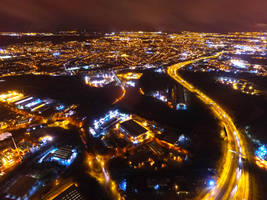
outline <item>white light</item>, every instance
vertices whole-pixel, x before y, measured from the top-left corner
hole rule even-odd
[[[209,180],[208,182],[208,186],[213,187],[215,185],[215,181],[213,180]]]
[[[240,68],[247,68],[246,64],[242,61],[240,60],[231,60],[231,63],[237,67]]]
[[[7,59],[12,58],[12,56],[6,55],[2,55],[4,56],[0,56],[0,59]]]

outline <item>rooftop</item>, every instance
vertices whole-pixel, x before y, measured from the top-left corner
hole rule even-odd
[[[36,183],[37,181],[38,180],[29,176],[22,176],[9,188],[7,192],[8,194],[13,196],[14,194],[17,197],[22,197],[26,195],[28,195],[29,192],[33,187]]]
[[[72,149],[71,147],[60,147],[60,148],[56,150],[53,154],[53,157],[55,157],[65,160],[69,159],[72,155],[73,154]]]
[[[120,124],[120,127],[129,134],[136,137],[137,136],[138,136],[148,131],[143,127],[133,120],[132,119],[127,121],[126,121]]]
[[[71,186],[63,192],[53,199],[54,200],[85,200],[85,199],[81,194],[78,189],[75,185],[73,185]]]

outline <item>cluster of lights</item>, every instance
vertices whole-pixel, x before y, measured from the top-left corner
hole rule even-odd
[[[165,73],[165,70],[161,68],[158,68],[154,70],[154,72],[159,73]]]
[[[233,59],[230,61],[235,67],[239,68],[244,69],[248,68],[248,63],[244,62],[243,60]]]
[[[63,159],[53,156],[51,157],[51,161],[56,161],[60,164],[64,166],[68,166],[71,165],[77,156],[78,154],[75,148],[74,150],[73,148],[72,153],[72,154],[69,159],[66,159],[68,160]]]
[[[99,136],[98,132],[101,131],[103,125],[109,121],[116,118],[120,120],[120,121],[124,121],[130,117],[128,114],[125,114],[118,111],[120,110],[110,110],[105,116],[100,118],[93,121],[93,126],[88,128],[90,132],[94,137],[98,137]],[[102,133],[99,135],[104,135],[104,133]]]
[[[65,109],[65,106],[62,104],[61,104],[57,106],[56,109],[57,111],[61,111]]]
[[[174,108],[173,103],[170,101],[168,101],[168,98],[159,91],[155,91],[151,93],[151,96],[158,100],[168,104],[168,105],[170,108]],[[177,109],[175,110],[187,110],[187,105],[184,103],[178,103],[175,108]]]
[[[255,154],[257,157],[263,160],[267,160],[267,149],[265,145],[261,145],[256,151]]]
[[[9,103],[13,103],[18,109],[22,109],[23,111],[25,109],[30,111],[33,112],[37,111],[43,107],[51,104],[54,103],[54,100],[50,99],[42,99],[31,96],[25,96],[21,93],[14,91],[9,91],[6,93],[4,93],[0,95],[0,101]],[[58,111],[62,111],[65,107],[63,104],[59,104],[54,108]]]
[[[117,110],[113,111],[110,111],[103,117],[97,120],[94,120],[93,125],[95,130],[97,130],[106,122],[114,118],[119,116],[119,111]]]
[[[41,33],[37,32],[39,33],[35,32],[0,32],[0,35],[3,36],[9,36],[13,37],[24,36],[51,36],[56,34],[53,33]]]
[[[61,53],[59,52],[54,52],[53,55],[54,56],[56,57],[61,55]]]
[[[121,190],[125,192],[127,188],[127,183],[126,179],[124,179],[118,184],[120,185],[118,185]]]
[[[255,161],[257,166],[263,169],[267,170],[267,161],[259,158],[260,157],[255,157]]]
[[[183,134],[178,137],[178,142],[180,145],[183,144],[181,145],[186,144],[190,142],[190,138],[186,136]]]
[[[43,144],[45,144],[49,142],[53,141],[53,137],[48,135],[47,136],[41,137],[40,140]]]
[[[38,163],[43,163],[44,161],[48,162],[46,161],[55,161],[64,166],[68,166],[71,165],[76,158],[78,154],[76,149],[73,149],[72,152],[71,156],[67,159],[62,159],[58,157],[54,156],[54,152],[55,154],[59,149],[57,148],[55,148],[47,152],[39,159]]]
[[[224,48],[226,53],[235,54],[247,54],[259,56],[264,60],[266,41],[266,37],[259,33],[255,33],[247,35],[248,33],[223,34],[183,32],[180,34],[170,34],[164,33],[158,34],[155,32],[144,32],[141,34],[138,32],[115,32],[103,34],[101,38],[88,39],[85,41],[73,41],[60,44],[55,44],[46,41],[20,44],[16,44],[10,45],[0,50],[2,59],[9,59],[11,57],[23,57],[27,58],[20,63],[23,69],[14,67],[10,71],[9,66],[3,67],[3,74],[7,75],[22,74],[26,72],[36,74],[40,72],[41,67],[50,67],[58,66],[58,71],[51,72],[50,70],[45,70],[41,72],[43,74],[54,75],[61,74],[67,74],[72,75],[86,70],[99,68],[106,63],[111,64],[119,69],[123,66],[130,68],[158,68],[157,64],[164,65],[172,63],[178,60],[184,60],[191,59],[200,55],[211,53],[219,48]],[[44,35],[48,36],[55,35],[80,35],[75,31],[73,32],[47,33],[18,33],[14,32],[4,33],[0,33],[5,36],[29,36]],[[37,66],[29,65],[31,59],[40,64]],[[150,41],[152,45],[148,45],[142,41]],[[45,62],[37,62],[41,60],[47,61]],[[12,61],[16,64],[17,60]],[[9,65],[13,67],[17,65]],[[97,82],[92,83],[97,85]]]
[[[133,81],[127,81],[126,84],[132,87],[135,87],[136,85],[137,84]]]
[[[166,96],[162,95],[159,91],[155,91],[154,93],[153,91],[151,95],[155,98],[161,101],[166,103],[168,101]]]
[[[26,108],[30,108],[38,104],[42,103],[42,100],[41,99],[37,99],[25,105]]]
[[[55,148],[45,153],[38,161],[38,163],[43,163],[45,159],[46,159],[49,154],[52,154],[58,150],[58,148]]]
[[[262,55],[266,55],[265,50],[266,49],[259,47],[261,46],[252,45],[254,46],[244,45],[238,45],[234,46],[235,50],[235,54],[244,55],[253,55],[257,54]]]
[[[225,77],[219,77],[218,79],[221,83],[226,84],[231,84],[238,83],[238,80],[236,79]]]
[[[247,125],[245,128],[245,132],[246,134],[252,141],[256,146],[258,146],[257,150],[255,152],[255,162],[258,167],[262,168],[267,170],[267,149],[266,145],[262,144],[260,140],[256,139],[250,134],[248,130],[249,130],[249,128]]]
[[[187,110],[187,105],[183,103],[179,103],[178,105],[177,103],[176,110]]]
[[[248,82],[245,80],[239,80],[231,78],[225,77],[219,77],[218,80],[221,84],[230,85],[234,90],[238,90],[243,93],[247,94],[254,95],[259,93],[259,91],[254,88],[252,83]]]
[[[47,143],[51,142],[53,139],[51,136],[47,135],[43,137],[41,137],[37,140],[40,142],[36,143],[31,143],[31,147],[21,149],[20,147],[17,147],[17,145],[13,139],[15,148],[17,149],[14,149],[8,148],[1,151],[0,157],[1,157],[0,161],[3,165],[4,166],[0,167],[0,172],[2,172],[2,170],[5,170],[19,163],[20,162],[22,157],[28,152],[33,153],[39,150],[40,150],[41,147],[47,145]],[[3,140],[7,139],[8,137],[12,137],[12,134],[8,133],[4,133],[6,134],[1,134]]]
[[[142,73],[137,73],[129,72],[125,74],[117,74],[118,77],[128,80],[133,80],[140,79],[142,75]]]
[[[30,152],[33,153],[38,151],[42,147],[53,141],[53,137],[48,135],[41,137],[38,139],[40,143],[38,144],[40,145],[35,145],[30,148]]]
[[[8,55],[0,55],[0,60],[3,60],[12,58],[12,56]]]
[[[1,155],[1,159],[0,161],[2,165],[0,168],[0,172],[1,172],[17,164],[20,160],[17,154],[18,151],[11,149],[4,149],[6,150],[2,150]]]
[[[12,103],[21,99],[25,97],[24,96],[22,93],[19,93],[15,91],[7,91],[9,92],[0,95],[0,101],[5,102]]]
[[[85,83],[90,86],[93,87],[104,87],[104,86],[109,84],[115,80],[114,74],[110,73],[111,74],[106,74],[106,73],[104,74],[98,74],[95,76],[88,76],[88,75],[84,77]]]
[[[208,187],[213,188],[214,187],[216,183],[215,180],[211,179],[207,181],[207,183]]]

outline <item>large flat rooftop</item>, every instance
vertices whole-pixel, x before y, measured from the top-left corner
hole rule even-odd
[[[65,160],[69,159],[72,155],[73,154],[72,149],[71,147],[67,146],[65,147],[61,147],[53,153],[53,157],[54,157]]]
[[[75,185],[73,185],[71,186],[56,197],[52,200],[85,200],[85,199],[81,194],[78,189]]]
[[[16,198],[21,197],[21,198],[27,196],[28,196],[28,192],[34,187],[37,181],[36,179],[29,176],[22,176],[9,188],[8,193],[10,195],[18,197]]]
[[[133,120],[132,119],[127,121],[126,121],[120,124],[120,128],[127,132],[127,134],[131,134],[130,135],[135,137],[140,135],[148,131],[143,127]]]

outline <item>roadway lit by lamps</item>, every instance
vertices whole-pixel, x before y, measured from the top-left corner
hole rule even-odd
[[[228,133],[227,135],[228,137],[227,149],[234,149],[239,153],[239,157],[234,159],[230,151],[225,152],[220,165],[222,169],[217,183],[212,190],[211,190],[203,197],[199,197],[202,199],[249,199],[249,177],[248,173],[243,172],[242,167],[242,163],[241,154],[247,154],[247,149],[243,141],[243,139],[240,135],[231,118],[218,104],[203,93],[197,89],[192,85],[183,79],[177,72],[181,68],[186,66],[189,64],[202,60],[216,58],[224,52],[220,52],[213,56],[202,57],[197,59],[176,64],[169,67],[167,71],[168,75],[169,75],[180,84],[193,93],[195,93],[201,101],[208,105],[213,112],[215,116],[223,122]],[[229,141],[233,141],[232,143]],[[223,188],[226,187],[226,189]]]

